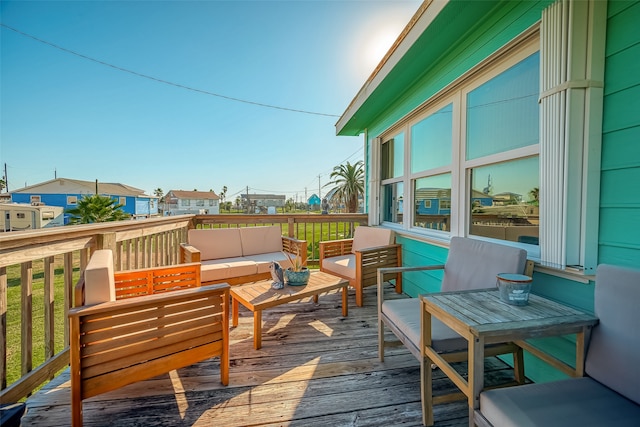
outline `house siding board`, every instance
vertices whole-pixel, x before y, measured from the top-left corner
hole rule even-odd
[[[602,168],[603,174],[609,170],[615,169],[640,167],[640,126],[629,128],[606,133],[603,135],[602,152]]]

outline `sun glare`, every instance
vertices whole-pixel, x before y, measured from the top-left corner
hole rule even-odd
[[[367,66],[372,70],[377,66],[391,47],[398,36],[396,32],[389,30],[382,31],[370,38],[366,51],[366,58]]]

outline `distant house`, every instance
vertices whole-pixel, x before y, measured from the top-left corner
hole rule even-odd
[[[309,198],[307,202],[309,206],[310,209],[320,209],[321,201],[320,197],[314,193]]]
[[[244,209],[251,208],[248,210],[256,213],[265,212],[275,213],[276,207],[285,207],[286,195],[266,194],[242,194],[240,195],[242,206],[246,208]]]
[[[165,206],[164,215],[197,214],[220,214],[219,202],[220,197],[212,191],[194,191],[172,190],[165,195],[164,200]]]
[[[158,216],[158,197],[144,194],[144,190],[118,183],[103,183],[95,181],[86,181],[62,178],[55,179],[16,190],[11,193],[11,202],[33,205],[43,204],[49,206],[58,206],[64,209],[75,208],[82,197],[97,194],[113,198],[122,206],[122,210],[137,219]],[[64,221],[66,225],[69,221],[69,216],[65,214]]]

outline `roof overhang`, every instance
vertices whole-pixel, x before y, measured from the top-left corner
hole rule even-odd
[[[362,133],[384,112],[396,102],[406,96],[414,85],[434,67],[438,66],[438,59],[451,49],[465,33],[477,23],[479,18],[486,16],[501,0],[474,1],[462,0],[426,0],[421,5],[394,44],[354,98],[336,124],[336,134],[344,136],[356,136]]]

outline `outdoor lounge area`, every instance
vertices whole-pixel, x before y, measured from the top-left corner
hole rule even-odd
[[[228,387],[221,385],[219,358],[214,358],[97,396],[84,401],[84,426],[209,426],[213,425],[236,426],[254,425],[269,426],[340,426],[353,425],[386,426],[395,425],[422,426],[420,395],[420,364],[403,346],[387,350],[384,364],[378,360],[376,287],[367,287],[364,307],[352,308],[347,318],[341,315],[341,290],[336,290],[321,296],[317,305],[309,298],[298,303],[285,304],[264,312],[263,345],[259,351],[253,348],[253,320],[250,312],[241,307],[238,327],[230,330],[230,366]],[[70,426],[70,378],[67,370],[51,383],[28,399],[28,409],[22,420],[24,426]],[[459,401],[435,406],[436,426],[468,426],[468,413],[465,401]],[[496,358],[486,359],[485,371],[488,383],[500,383],[513,377],[513,369]],[[433,381],[435,393],[446,394],[455,390],[455,386],[439,371],[435,371]],[[407,298],[396,293],[390,284],[385,290],[385,298]],[[466,362],[456,366],[466,376]],[[349,300],[353,305],[355,290],[349,289]]]

